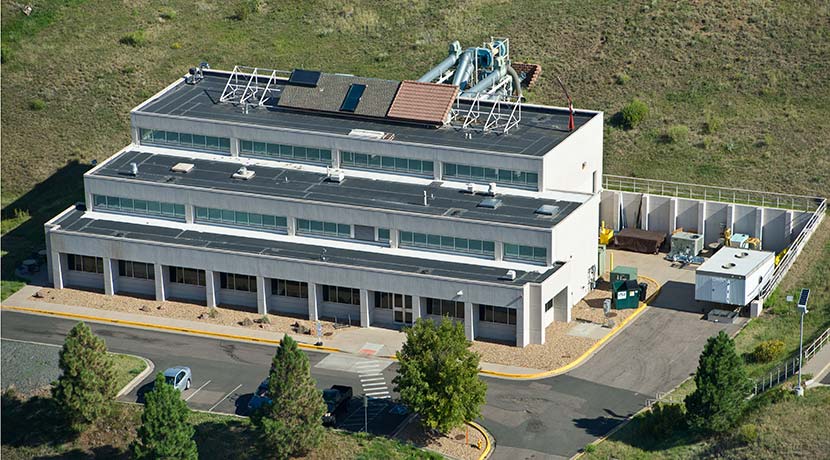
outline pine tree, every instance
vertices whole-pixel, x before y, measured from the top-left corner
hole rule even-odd
[[[79,322],[68,334],[59,356],[59,364],[62,374],[52,388],[53,397],[69,423],[70,428],[76,431],[81,431],[105,414],[110,410],[117,391],[112,358],[108,355],[105,343],[102,339],[94,335],[83,322]]]
[[[444,318],[438,326],[431,320],[418,319],[414,326],[406,331],[407,339],[401,351],[397,353],[399,364],[398,374],[393,381],[404,402],[419,415],[424,426],[445,433],[464,423],[480,416],[480,408],[485,402],[486,385],[478,376],[480,356],[469,349],[470,343],[466,339],[462,324]]]
[[[145,405],[142,415],[142,424],[138,431],[136,440],[132,445],[132,450],[136,459],[167,459],[171,460],[188,459],[198,459],[198,453],[196,444],[193,438],[195,431],[193,426],[189,423],[188,418],[190,411],[178,391],[173,386],[166,383],[162,373],[158,373],[155,380],[153,390],[147,393]]]
[[[261,407],[252,417],[253,423],[260,431],[262,441],[269,454],[277,458],[286,458],[306,453],[318,445],[323,434],[322,417],[325,411],[325,405],[320,391],[316,389],[314,381],[311,376],[308,358],[298,347],[296,342],[286,334],[279,346],[273,359],[269,375],[268,396],[271,401]]]
[[[685,398],[688,419],[691,427],[703,432],[721,432],[735,426],[743,412],[750,385],[741,359],[736,352],[733,341],[722,331],[716,336],[709,338],[699,360],[699,365],[694,378],[696,385],[696,390]]]

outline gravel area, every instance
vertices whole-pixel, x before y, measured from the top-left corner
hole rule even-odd
[[[609,331],[633,313],[635,309],[612,310],[609,319],[605,317],[603,310],[603,300],[611,296],[609,283],[601,281],[593,291],[572,308],[573,323],[552,322],[546,329],[545,344],[539,345],[529,345],[523,349],[512,345],[479,341],[473,342],[472,349],[480,353],[482,362],[544,370],[556,369],[574,360],[595,344],[598,340],[584,337],[571,336],[566,334],[577,321],[596,323],[610,326]],[[649,285],[648,293],[654,293],[658,286],[650,281],[640,279]]]
[[[270,323],[261,322],[262,316],[248,309],[223,306],[216,307],[216,316],[211,317],[207,306],[190,303],[171,301],[159,302],[155,300],[121,295],[108,296],[101,293],[65,288],[60,290],[46,288],[39,290],[39,297],[33,297],[33,300],[90,308],[177,319],[203,322],[212,324],[262,330],[278,333],[294,333],[293,326],[296,323],[313,331],[314,324],[310,321],[287,316],[266,314]],[[331,337],[336,333],[333,323],[321,320],[324,337]]]
[[[466,427],[457,428],[453,430],[447,435],[435,437],[428,435],[426,430],[422,426],[416,417],[410,421],[408,425],[400,431],[397,437],[402,440],[412,443],[421,448],[427,448],[453,458],[465,460],[470,459],[478,459],[483,451],[474,447],[481,438],[482,448],[485,444],[485,441],[478,430],[471,427],[466,432]],[[465,439],[469,441],[465,445]]]
[[[29,396],[39,391],[49,387],[52,382],[57,380],[61,373],[59,367],[59,356],[60,348],[51,346],[30,343],[2,340],[0,346],[2,373],[1,385],[4,392],[11,387],[24,396]]]

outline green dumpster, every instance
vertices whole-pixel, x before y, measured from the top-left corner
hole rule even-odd
[[[612,304],[614,308],[619,310],[624,309],[631,309],[639,307],[640,295],[640,288],[635,278],[634,280],[620,280],[612,282]]]
[[[610,282],[630,280],[637,280],[637,268],[633,267],[623,266],[617,266],[612,269],[610,277]]]

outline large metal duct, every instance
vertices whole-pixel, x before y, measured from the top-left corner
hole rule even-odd
[[[449,47],[449,56],[436,66],[423,75],[422,77],[417,80],[420,82],[431,82],[439,77],[456,63],[461,52],[461,44],[457,41],[453,41]]]
[[[492,72],[482,79],[475,85],[464,92],[461,96],[468,98],[474,98],[478,93],[483,92],[489,88],[497,84],[506,73],[506,65],[498,67]]]
[[[512,83],[513,87],[514,95],[520,98],[522,97],[521,80],[520,76],[515,69],[511,66],[507,66],[507,72],[512,79]]]
[[[469,77],[470,72],[472,69],[471,64],[476,52],[476,48],[468,48],[461,56],[455,71],[452,84],[462,89],[462,84],[467,82]]]

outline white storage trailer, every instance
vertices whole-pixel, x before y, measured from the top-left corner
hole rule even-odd
[[[757,296],[763,283],[771,276],[774,269],[774,253],[739,248],[723,247],[696,270],[695,293],[695,299],[699,301],[705,301],[740,306],[746,305]]]

